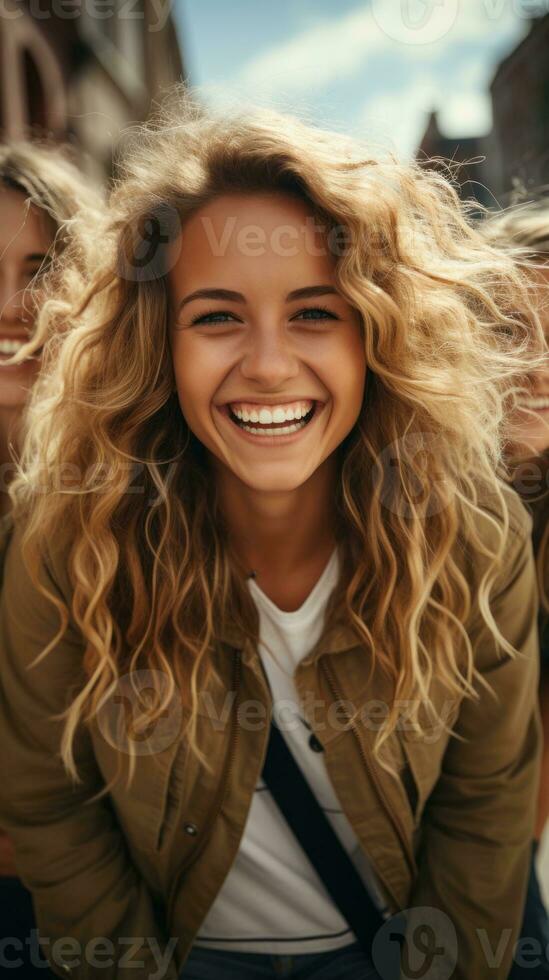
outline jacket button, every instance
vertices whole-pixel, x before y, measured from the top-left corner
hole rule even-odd
[[[311,734],[309,738],[309,747],[314,751],[318,753],[323,752],[324,750],[322,745],[318,739],[315,734]]]
[[[193,823],[187,823],[184,825],[184,829],[186,833],[193,836],[197,834],[197,828],[195,824]]]

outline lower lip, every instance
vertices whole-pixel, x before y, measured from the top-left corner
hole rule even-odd
[[[525,409],[526,408],[533,412],[537,414],[548,414],[549,412],[549,406],[542,408],[530,408],[529,406],[525,405],[519,405],[519,408]]]
[[[325,406],[323,403],[315,402],[315,408],[311,420],[304,426],[292,434],[274,436],[272,435],[255,435],[248,432],[235,423],[230,416],[228,406],[218,406],[218,410],[228,423],[232,429],[236,431],[243,439],[252,444],[273,448],[277,446],[284,446],[299,441],[310,429],[314,427]]]
[[[34,366],[34,361],[31,359],[26,360],[18,364],[10,364],[6,363],[7,355],[0,354],[0,368],[4,371],[15,371],[28,370],[29,368]]]

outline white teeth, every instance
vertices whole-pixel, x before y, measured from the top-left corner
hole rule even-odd
[[[24,345],[25,341],[10,340],[4,339],[0,341],[0,353],[11,354],[17,352]]]
[[[274,429],[272,428],[261,428],[261,429],[245,425],[241,425],[241,428],[250,433],[256,435],[271,435],[275,437],[293,433],[304,427],[307,423],[304,421],[295,424]]]
[[[287,407],[283,406],[274,406],[270,408],[265,407],[248,409],[239,407],[235,405],[230,405],[230,409],[237,418],[244,422],[249,422],[258,423],[262,425],[267,425],[275,423],[289,422],[303,418],[312,409],[314,402],[299,402]]]
[[[311,408],[306,412],[307,405],[303,404],[303,416],[308,416],[287,425],[279,425],[275,428],[269,427],[269,423],[263,423],[263,408],[258,414],[254,409],[248,413],[245,409],[235,411],[231,405],[230,415],[235,416],[235,424],[245,431],[253,435],[262,436],[271,436],[275,437],[288,435],[296,432],[305,427],[309,422],[312,416],[312,410],[315,404],[311,402]],[[246,424],[246,417],[260,414],[260,425]],[[271,414],[270,410],[265,410],[269,416],[274,416],[273,422],[278,422],[278,417],[277,413],[280,407],[276,407]],[[301,407],[298,412],[301,416]],[[294,414],[298,414],[294,408]]]
[[[519,401],[519,405],[533,410],[538,409],[542,409],[549,408],[549,397],[542,398],[535,398],[523,399]]]

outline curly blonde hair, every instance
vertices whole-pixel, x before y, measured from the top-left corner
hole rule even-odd
[[[70,238],[70,222],[83,205],[96,208],[100,197],[100,189],[90,187],[73,160],[69,147],[44,141],[34,142],[20,140],[0,143],[0,183],[25,194],[29,202],[48,214],[56,231],[60,232],[57,250],[62,250],[62,243],[67,243]]]
[[[489,216],[484,221],[482,229],[488,240],[513,255],[516,261],[521,263],[526,271],[547,270],[549,263],[549,195],[545,194]],[[542,607],[549,619],[549,448],[540,454],[537,459],[525,454],[519,456],[514,448],[509,453],[508,463],[512,482],[532,515],[533,521],[533,537],[535,548],[537,576]],[[541,478],[542,490],[539,496],[534,497],[523,489],[521,476],[524,465],[537,464]],[[549,305],[549,285],[545,307]]]
[[[464,624],[471,609],[470,587],[452,555],[457,538],[466,537],[475,553],[487,553],[477,529],[479,488],[487,488],[500,503],[500,546],[482,583],[478,601],[491,628],[511,655],[517,652],[498,632],[488,607],[489,590],[504,550],[509,521],[503,481],[502,425],[517,388],[517,378],[540,363],[543,335],[525,281],[512,259],[484,240],[450,182],[441,175],[372,151],[359,141],[315,127],[310,121],[261,106],[203,107],[190,91],[177,88],[147,123],[131,130],[104,224],[83,226],[78,237],[95,257],[83,278],[69,261],[57,294],[44,306],[37,329],[47,339],[58,320],[70,325],[61,344],[45,345],[46,368],[33,393],[19,474],[10,488],[16,519],[25,516],[24,554],[38,584],[38,562],[52,541],[63,537],[71,586],[70,607],[41,587],[60,610],[61,627],[39,658],[55,649],[71,615],[85,642],[86,682],[67,709],[62,754],[67,771],[78,780],[72,749],[77,726],[91,721],[124,672],[146,667],[167,677],[135,723],[145,728],[169,705],[174,692],[190,710],[189,745],[207,767],[196,738],[197,692],[210,676],[217,624],[229,619],[243,629],[250,643],[258,643],[258,617],[242,571],[231,552],[202,446],[188,428],[178,402],[168,339],[169,306],[164,241],[174,241],[187,217],[224,192],[280,190],[299,195],[328,228],[345,227],[350,243],[334,264],[340,291],[361,314],[368,376],[361,416],[338,450],[341,466],[335,501],[345,559],[329,616],[347,618],[365,649],[395,683],[395,698],[419,699],[430,707],[430,680],[436,675],[451,691],[473,695],[474,657]],[[395,704],[375,745],[376,756],[399,721]],[[459,667],[458,644],[467,648],[466,669]],[[137,467],[143,492],[131,493]]]

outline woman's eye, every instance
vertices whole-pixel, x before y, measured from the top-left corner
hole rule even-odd
[[[24,289],[35,282],[38,283],[43,276],[45,271],[45,267],[41,266],[40,267],[25,270],[21,275],[21,285]]]
[[[313,314],[310,316],[305,317],[305,319],[316,320],[321,319],[325,319],[325,316],[318,316],[319,313],[325,314],[330,318],[336,319],[336,315],[326,308],[322,307],[317,308],[307,308],[299,312],[296,316],[300,316],[303,314]]]
[[[192,325],[196,323],[216,322],[209,319],[209,318],[214,317],[232,316],[233,315],[225,311],[211,311],[205,314],[198,315],[191,320]]]

